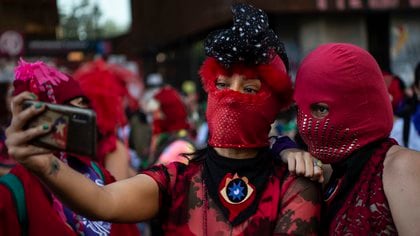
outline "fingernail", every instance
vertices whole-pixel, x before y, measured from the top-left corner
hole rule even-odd
[[[30,94],[31,98],[36,99],[37,99],[37,96],[34,94],[32,93]]]
[[[49,129],[49,125],[47,124],[43,124],[42,129],[44,130],[48,130]]]
[[[36,103],[35,106],[36,109],[40,109],[42,107],[42,103]]]

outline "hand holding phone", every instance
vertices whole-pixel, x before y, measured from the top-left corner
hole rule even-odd
[[[26,128],[36,127],[41,125],[48,124],[51,128],[50,132],[44,135],[37,137],[30,142],[34,145],[81,155],[96,156],[96,115],[94,111],[71,106],[53,104],[49,103],[44,103],[46,107],[44,112],[30,120],[26,126]],[[24,109],[35,104],[40,102],[39,101],[26,100],[24,103]]]

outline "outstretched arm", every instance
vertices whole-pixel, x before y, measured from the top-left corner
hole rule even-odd
[[[395,145],[388,152],[385,159],[384,164],[383,179],[384,191],[386,195],[394,222],[400,235],[420,235],[420,197],[420,152],[411,150]]]
[[[77,212],[91,218],[117,222],[130,222],[139,221],[151,218],[157,213],[159,206],[159,191],[157,183],[150,177],[145,175],[138,175],[132,178],[101,187],[98,186],[83,175],[75,171],[62,162],[52,154],[50,150],[30,145],[27,143],[33,138],[48,132],[48,127],[44,126],[23,130],[24,126],[29,119],[43,111],[44,106],[34,106],[24,110],[22,108],[22,104],[25,99],[34,99],[32,94],[25,92],[12,99],[12,120],[11,124],[6,131],[7,138],[6,142],[10,155],[32,172],[39,176],[42,180],[56,195]]]

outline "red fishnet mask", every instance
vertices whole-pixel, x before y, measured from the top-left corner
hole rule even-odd
[[[275,119],[280,110],[290,104],[291,99],[292,87],[291,81],[287,75],[285,67],[280,58],[276,57],[271,63],[250,67],[242,65],[235,65],[228,69],[223,68],[214,58],[208,58],[203,65],[201,70],[201,74],[205,90],[208,92],[208,100],[206,116],[209,128],[209,145],[214,147],[231,148],[251,148],[268,146],[268,134]],[[261,89],[255,94],[245,94],[228,89],[220,90],[216,89],[216,80],[219,75],[231,76],[233,74],[244,75],[245,78],[259,78],[261,81]]]
[[[320,47],[308,55],[299,68],[296,80],[294,98],[299,109],[297,121],[299,132],[309,149],[310,153],[325,163],[335,163],[345,158],[361,147],[375,140],[388,137],[393,123],[392,108],[383,77],[378,65],[372,56],[364,50],[349,44],[327,44]],[[311,106],[317,103],[326,103],[329,108],[329,114],[322,119],[315,118],[311,112]]]

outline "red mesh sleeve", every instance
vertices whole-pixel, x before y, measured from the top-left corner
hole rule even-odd
[[[288,188],[282,198],[281,210],[276,224],[275,235],[317,235],[319,230],[320,215],[321,207],[321,188],[315,183],[306,178],[301,177],[295,178],[289,176],[287,181],[293,181],[289,184],[287,184]]]

